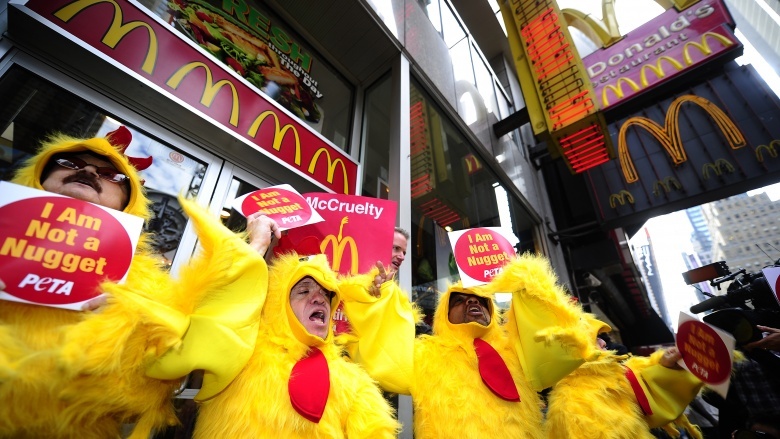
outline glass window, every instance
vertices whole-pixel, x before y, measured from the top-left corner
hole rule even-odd
[[[440,9],[440,0],[420,0],[429,19],[438,33],[442,35],[442,29]]]
[[[255,183],[249,182],[242,178],[233,176],[228,191],[222,204],[222,208],[220,212],[220,217],[224,225],[235,232],[243,232],[246,228],[247,221],[245,217],[236,210],[231,207],[236,198],[264,187],[271,186],[266,182],[257,182]]]
[[[413,81],[410,95],[411,115],[411,154],[412,242],[409,248],[412,271],[413,298],[424,311],[426,322],[430,324],[437,299],[436,292],[445,290],[448,284],[457,281],[459,277],[447,235],[447,231],[478,227],[493,227],[500,226],[511,228],[520,240],[518,251],[536,250],[533,220],[520,204],[498,180],[494,173],[482,163],[474,148],[417,83]]]
[[[159,142],[135,127],[119,122],[117,117],[108,114],[99,108],[18,66],[13,66],[0,80],[0,99],[4,104],[0,110],[0,180],[10,180],[23,161],[35,154],[37,148],[49,135],[59,132],[76,137],[88,138],[102,136],[123,124],[132,132],[133,140],[126,152],[131,157],[154,157],[152,165],[139,173],[145,182],[148,197],[152,202],[153,218],[145,225],[146,231],[152,232],[153,246],[170,266],[182,237],[187,220],[177,200],[178,194],[183,192],[191,196],[198,195],[206,169],[206,164],[173,147]]]
[[[388,75],[381,79],[367,90],[365,94],[364,111],[361,144],[361,150],[364,151],[363,158],[363,178],[362,195],[379,198],[388,199],[389,195],[388,177],[390,142],[390,121],[389,112],[391,97],[391,77]]]
[[[443,36],[447,47],[451,47],[462,40],[466,37],[466,33],[460,23],[455,14],[448,3],[444,2],[441,12],[443,29]]]

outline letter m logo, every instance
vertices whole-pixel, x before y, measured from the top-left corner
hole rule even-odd
[[[158,55],[158,43],[156,34],[149,24],[139,21],[132,21],[127,23],[123,23],[123,14],[121,6],[114,0],[77,0],[65,6],[54,13],[56,17],[67,23],[77,15],[88,8],[101,3],[112,4],[114,11],[112,21],[109,27],[101,41],[111,49],[115,49],[119,42],[131,32],[139,28],[143,28],[147,31],[149,43],[144,61],[142,65],[142,70],[150,75],[153,73]]]

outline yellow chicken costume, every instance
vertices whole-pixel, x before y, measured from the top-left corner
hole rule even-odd
[[[293,253],[279,256],[268,270],[263,259],[242,241],[232,251],[196,259],[189,270],[196,271],[210,267],[228,267],[236,261],[254,259],[241,273],[234,271],[233,279],[261,277],[268,271],[268,277],[255,287],[246,289],[259,298],[262,310],[247,320],[247,327],[254,331],[253,351],[249,360],[236,362],[239,372],[235,379],[207,382],[209,366],[228,361],[220,347],[232,334],[196,329],[202,322],[193,322],[180,347],[171,351],[149,369],[150,376],[175,377],[194,369],[207,368],[203,388],[196,398],[202,403],[195,431],[195,438],[394,438],[398,429],[390,408],[376,385],[361,367],[344,359],[340,350],[332,341],[331,328],[325,340],[308,333],[292,311],[289,297],[292,286],[305,277],[311,277],[325,289],[336,293],[331,300],[331,313],[338,302],[339,281],[324,255],[303,256]],[[222,227],[215,223],[211,228]]]
[[[178,382],[154,380],[144,376],[146,357],[163,352],[178,340],[178,334],[155,324],[135,308],[118,305],[113,298],[101,313],[89,313],[4,301],[0,302],[0,438],[119,438],[120,423],[138,421],[140,436],[147,435],[153,426],[176,422],[168,400]],[[129,176],[129,201],[124,212],[147,219],[150,213],[138,173],[123,152],[129,142],[129,131],[122,128],[107,138],[78,139],[60,135],[50,139],[16,174],[13,183],[41,189],[41,172],[55,153],[91,151],[109,159],[119,172]],[[147,300],[175,302],[176,293],[167,274],[153,257],[148,238],[142,235],[124,285],[105,283],[100,288],[109,293],[131,292]]]
[[[394,282],[384,282],[380,298],[373,297],[358,283],[342,286],[344,301],[356,341],[348,346],[353,359],[364,366],[385,390],[412,395],[415,411],[415,437],[422,439],[452,437],[510,437],[543,438],[540,400],[535,391],[548,387],[587,360],[594,359],[600,354],[592,342],[601,328],[591,326],[578,306],[572,302],[556,283],[556,279],[546,260],[540,256],[524,255],[514,258],[490,284],[468,289],[455,284],[440,298],[433,325],[434,335],[414,338],[414,311],[406,296]],[[471,294],[490,299],[490,323],[486,326],[473,322],[452,325],[448,320],[449,296],[456,292]],[[506,323],[501,325],[491,298],[496,291],[513,293],[512,305],[506,316]]]
[[[623,363],[624,357],[609,353],[596,361],[586,363],[556,384],[550,394],[546,425],[547,439],[653,439],[650,428],[662,427],[672,437],[679,437],[678,427],[686,430],[692,438],[702,439],[702,432],[690,423],[683,413],[684,409],[696,396],[702,385],[701,381],[685,370],[677,370],[664,367],[658,363],[664,352],[660,350],[649,357],[631,357]]]

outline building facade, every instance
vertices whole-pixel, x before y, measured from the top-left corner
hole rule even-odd
[[[549,256],[565,284],[569,279],[561,249],[544,231],[553,224],[544,184],[528,153],[534,137],[520,127],[497,137],[492,126],[524,106],[507,53],[494,53],[488,59],[452,4],[446,0],[340,1],[309,2],[240,0],[227,3],[205,0],[30,1],[3,2],[0,8],[0,96],[5,104],[0,112],[0,172],[6,181],[43,139],[56,131],[82,137],[101,136],[124,124],[134,134],[128,155],[154,157],[154,165],[143,172],[156,216],[146,227],[156,235],[155,246],[175,272],[193,253],[197,241],[175,197],[182,192],[221,213],[227,226],[242,229],[244,219],[230,206],[235,198],[259,188],[287,182],[300,192],[346,193],[393,200],[398,203],[397,224],[412,233],[407,258],[400,271],[399,282],[427,312],[434,310],[436,295],[456,277],[447,231],[475,227],[510,227],[520,240],[517,251],[539,251]],[[484,3],[485,26],[501,32],[494,12]],[[410,426],[411,408],[408,399],[401,398],[398,416]]]

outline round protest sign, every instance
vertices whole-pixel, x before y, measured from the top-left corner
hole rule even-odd
[[[686,366],[692,374],[707,384],[716,384],[725,381],[731,373],[731,359],[728,347],[714,329],[702,322],[691,320],[679,325],[677,337],[677,345]]]
[[[13,221],[4,221],[0,231],[0,258],[1,276],[6,285],[5,293],[29,302],[52,305],[63,305],[82,302],[100,294],[98,287],[103,280],[121,280],[129,268],[133,255],[133,245],[124,227],[114,216],[97,206],[67,197],[35,197],[12,202],[0,207],[0,218],[13,218]]]
[[[260,212],[274,220],[284,229],[289,229],[305,225],[310,219],[312,215],[311,208],[303,197],[295,192],[279,188],[266,188],[251,193],[244,199],[241,208],[243,215],[248,216],[256,212]]]
[[[515,250],[511,243],[501,234],[495,231],[483,228],[475,228],[467,231],[459,237],[454,247],[455,259],[461,271],[475,280],[483,282],[489,282],[509,260],[511,256],[515,254]]]

